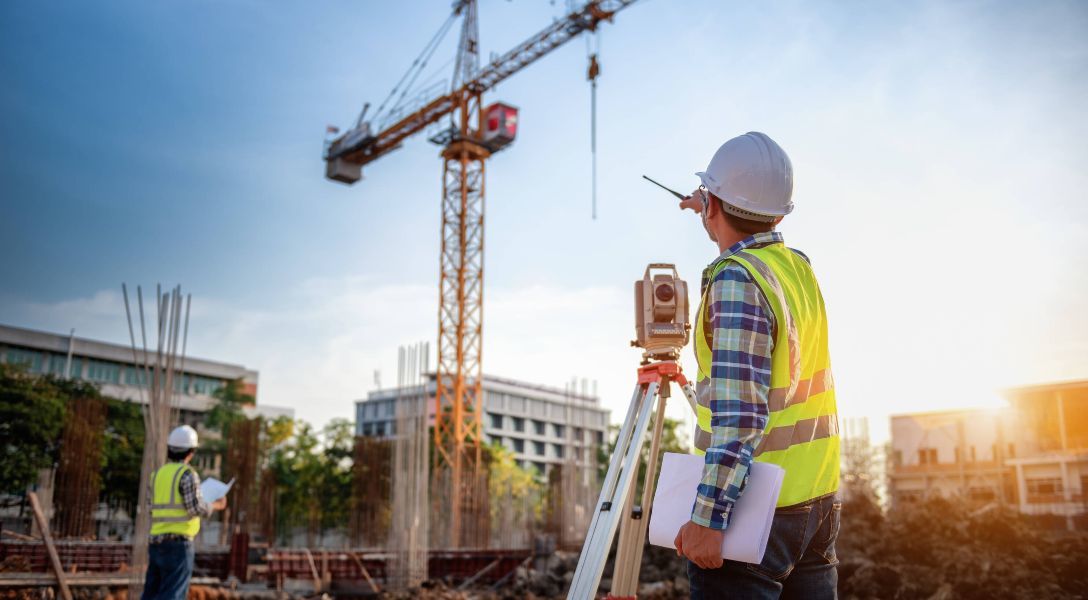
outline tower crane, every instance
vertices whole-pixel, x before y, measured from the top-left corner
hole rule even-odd
[[[428,45],[399,84],[371,118],[366,120],[368,103],[351,129],[325,143],[326,178],[351,185],[362,179],[362,167],[399,148],[406,139],[448,116],[451,124],[429,139],[442,147],[443,175],[440,268],[440,292],[433,459],[435,474],[449,474],[449,543],[454,546],[479,545],[479,526],[463,527],[463,517],[486,513],[486,487],[480,486],[482,429],[481,357],[482,353],[485,162],[493,154],[512,144],[518,129],[518,109],[502,102],[483,106],[483,93],[584,32],[595,32],[599,25],[638,0],[589,0],[512,49],[480,67],[476,0],[455,0],[451,16]],[[451,87],[404,108],[401,102],[445,33],[457,18],[462,19],[459,44]],[[392,110],[384,109],[406,81],[409,87],[404,88]],[[594,53],[588,76],[593,82],[599,70]]]

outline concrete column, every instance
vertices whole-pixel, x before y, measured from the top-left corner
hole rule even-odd
[[[1072,481],[1069,475],[1069,470],[1068,461],[1064,455],[1059,460],[1063,490],[1063,511],[1066,517],[1066,525],[1068,531],[1075,531],[1075,525],[1073,517],[1072,492]]]
[[[1021,513],[1027,512],[1025,510],[1027,502],[1027,487],[1023,472],[1023,466],[1020,464],[1016,464],[1016,475],[1018,494],[1018,508]]]

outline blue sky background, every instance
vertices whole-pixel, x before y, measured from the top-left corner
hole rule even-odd
[[[644,0],[619,15],[600,35],[602,74],[599,87],[599,220],[590,220],[589,94],[584,40],[573,41],[500,85],[486,97],[521,107],[519,139],[487,164],[485,371],[560,387],[573,376],[595,379],[606,404],[616,410],[628,399],[638,353],[626,346],[631,334],[630,286],[649,261],[673,261],[695,288],[701,268],[717,254],[696,220],[639,178],[644,172],[684,191],[721,142],[748,129],[767,132],[785,148],[794,162],[796,211],[781,226],[788,243],[812,256],[829,305],[837,386],[843,415],[878,417],[913,410],[991,403],[1001,387],[1088,376],[1088,170],[1088,37],[1088,8],[1083,2],[737,2]],[[372,389],[375,369],[394,381],[396,345],[436,337],[440,172],[438,149],[420,136],[364,170],[365,180],[351,188],[324,180],[320,153],[325,124],[350,124],[364,101],[379,103],[448,14],[449,2],[35,2],[12,0],[0,8],[0,322],[123,342],[127,339],[119,284],[179,283],[194,294],[191,353],[260,369],[262,403],[290,406],[314,423],[352,415],[352,401]],[[479,12],[483,58],[515,45],[564,12],[565,2],[481,0]],[[424,76],[449,79],[456,28]]]

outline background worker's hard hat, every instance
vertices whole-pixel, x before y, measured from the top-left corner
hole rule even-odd
[[[181,450],[196,448],[198,444],[197,432],[191,427],[187,425],[182,425],[172,430],[168,437],[167,444],[169,447]]]
[[[725,142],[714,155],[705,171],[696,173],[708,191],[723,200],[723,209],[739,217],[757,221],[770,222],[793,211],[792,195],[793,183],[792,164],[783,149],[767,135],[759,132],[750,132]]]

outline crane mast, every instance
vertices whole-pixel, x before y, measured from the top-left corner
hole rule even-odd
[[[582,33],[595,30],[601,23],[638,0],[591,0],[481,68],[479,64],[479,42],[475,0],[461,0],[454,5],[454,13],[463,19],[453,81],[450,91],[426,101],[415,110],[374,132],[362,119],[350,130],[328,143],[325,153],[326,177],[351,185],[362,178],[361,167],[398,148],[405,139],[448,116],[452,124],[430,139],[442,147],[443,168],[437,384],[434,421],[433,476],[440,489],[449,490],[442,500],[448,502],[448,530],[432,532],[433,542],[450,547],[485,547],[489,536],[486,469],[482,466],[482,361],[484,217],[486,159],[510,143],[516,130],[516,109],[501,104],[484,109],[482,97],[486,91]]]

